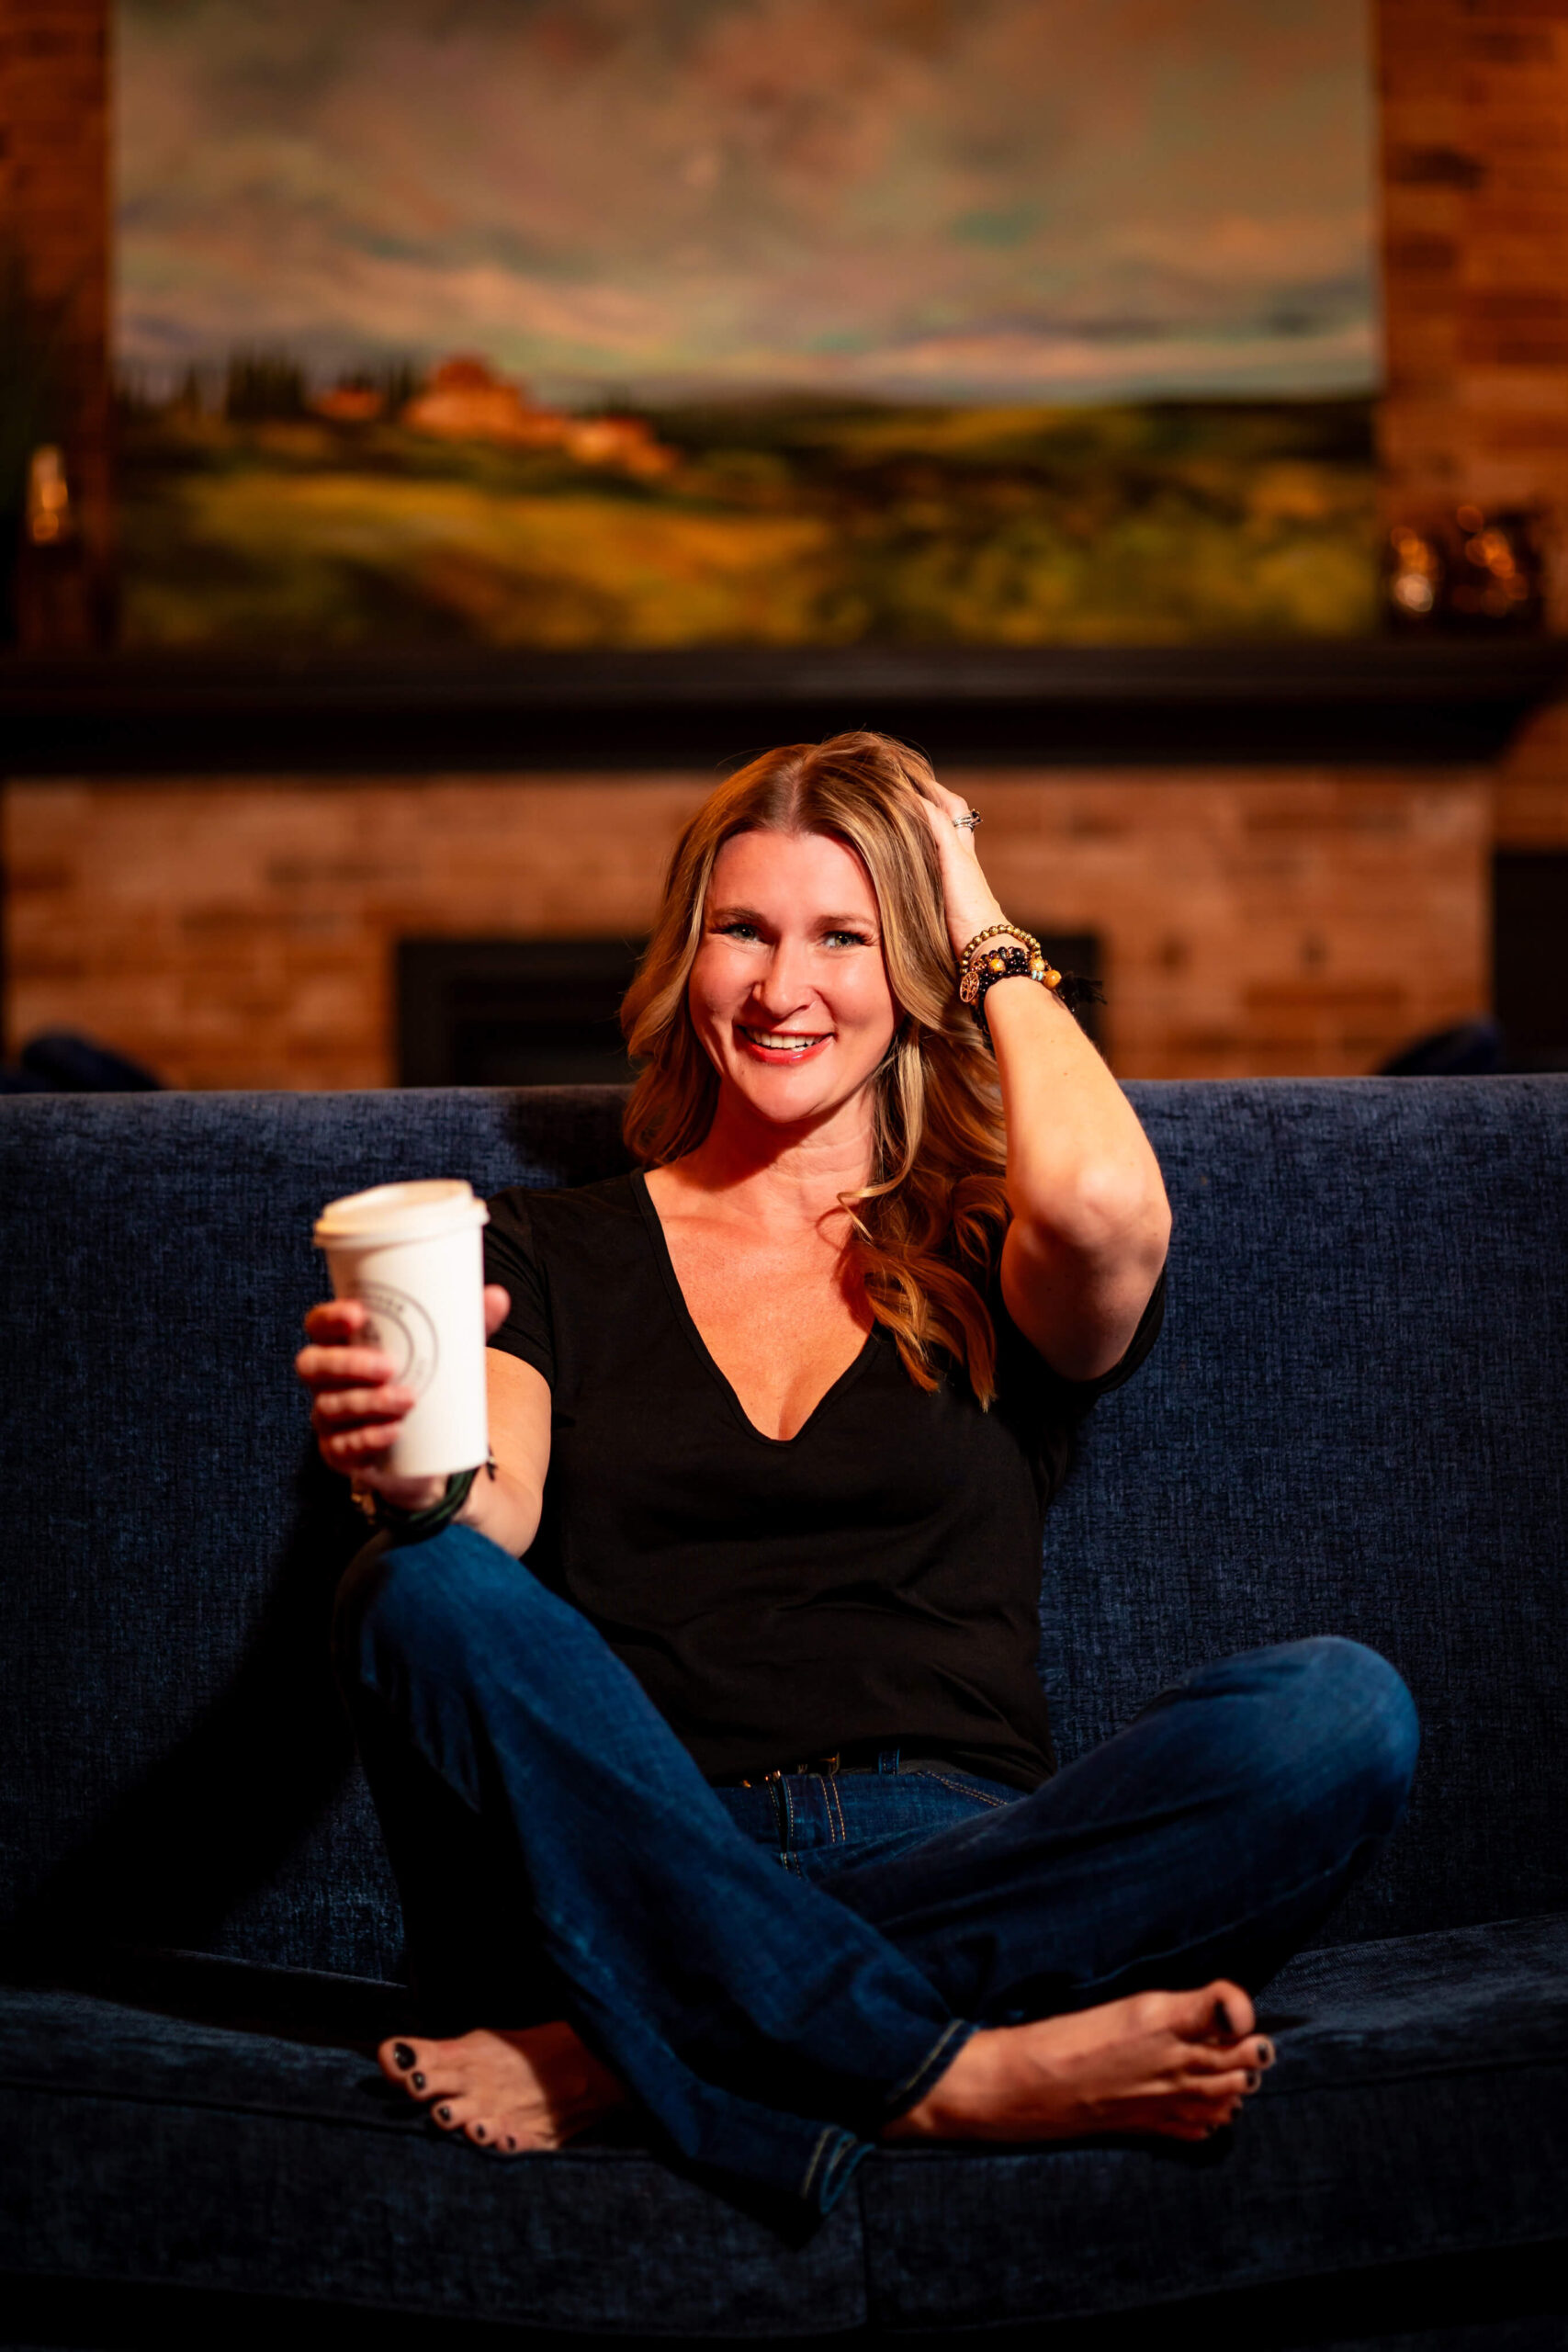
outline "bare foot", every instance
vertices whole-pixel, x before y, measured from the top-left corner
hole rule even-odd
[[[382,2043],[377,2054],[384,2074],[424,2104],[442,2129],[462,2132],[472,2143],[502,2156],[558,2148],[627,2099],[624,2086],[563,2020],[513,2032],[480,2030],[446,2041],[400,2037]]]
[[[1232,2120],[1274,2058],[1272,2045],[1256,2033],[1252,2002],[1241,1988],[1222,1980],[1194,1993],[1145,1993],[1077,2013],[974,2034],[925,2098],[885,2128],[884,2140],[971,2139],[1030,2142],[1111,2132],[1154,2133],[1187,2141],[1200,2141]]]

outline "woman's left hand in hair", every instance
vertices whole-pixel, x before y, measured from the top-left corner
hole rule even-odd
[[[981,866],[975,829],[956,821],[971,814],[968,799],[936,782],[928,785],[917,782],[936,845],[942,871],[945,913],[953,956],[957,957],[977,933],[1006,919]]]

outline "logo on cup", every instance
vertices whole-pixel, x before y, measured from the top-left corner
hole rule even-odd
[[[413,1389],[416,1397],[424,1393],[435,1373],[438,1351],[435,1329],[426,1310],[412,1296],[384,1283],[365,1283],[356,1293],[372,1317],[365,1334],[368,1343],[384,1351],[393,1362],[392,1381]]]

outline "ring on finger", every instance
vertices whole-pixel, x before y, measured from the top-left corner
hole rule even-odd
[[[980,825],[983,820],[979,812],[972,808],[966,813],[953,818],[952,821],[955,829],[964,830],[971,832]]]

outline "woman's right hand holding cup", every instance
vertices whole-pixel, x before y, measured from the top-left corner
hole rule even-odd
[[[313,1398],[311,1422],[321,1458],[330,1468],[384,1497],[393,1505],[408,1510],[425,1510],[440,1499],[447,1484],[443,1477],[400,1478],[386,1469],[387,1454],[415,1399],[412,1389],[397,1385],[390,1358],[365,1338],[370,1313],[361,1301],[345,1298],[318,1304],[303,1318],[309,1343],[295,1359],[298,1375]]]
[[[319,1303],[303,1318],[309,1343],[295,1359],[298,1375],[313,1398],[311,1422],[322,1460],[331,1468],[404,1510],[422,1511],[442,1499],[448,1483],[444,1476],[401,1477],[387,1467],[389,1452],[416,1398],[413,1390],[396,1382],[390,1358],[367,1338],[370,1312],[361,1301],[348,1297]],[[483,1317],[486,1338],[492,1338],[507,1317],[511,1302],[506,1289],[492,1283],[483,1287]]]

